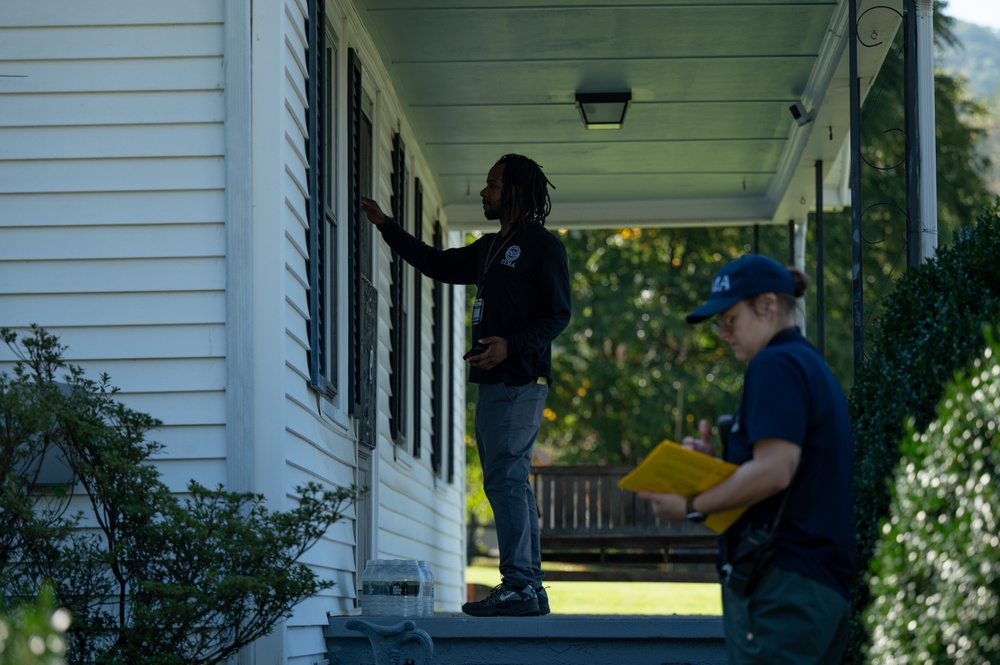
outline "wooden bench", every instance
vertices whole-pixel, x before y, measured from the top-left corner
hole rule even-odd
[[[716,534],[705,526],[682,521],[662,520],[653,514],[650,504],[632,492],[618,488],[618,481],[632,469],[627,467],[589,466],[532,466],[532,481],[540,515],[540,532],[543,560],[587,565],[586,570],[546,570],[546,578],[569,580],[615,580],[718,581],[714,566],[717,554]]]

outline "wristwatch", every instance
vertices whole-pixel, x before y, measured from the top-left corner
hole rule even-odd
[[[689,497],[686,502],[686,506],[687,520],[693,523],[699,524],[704,522],[708,515],[698,511],[694,507],[694,497]]]

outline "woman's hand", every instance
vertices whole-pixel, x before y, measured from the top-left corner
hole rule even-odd
[[[639,491],[638,496],[642,499],[647,500],[651,502],[655,514],[663,519],[672,520],[683,520],[687,518],[686,502],[686,498],[680,494],[668,493],[659,493],[647,491]]]

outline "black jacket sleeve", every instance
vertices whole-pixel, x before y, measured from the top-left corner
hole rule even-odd
[[[451,284],[475,284],[477,280],[477,260],[481,239],[467,246],[442,250],[430,246],[416,238],[401,227],[394,220],[386,218],[386,222],[377,227],[388,246],[407,262],[425,275],[435,280]]]

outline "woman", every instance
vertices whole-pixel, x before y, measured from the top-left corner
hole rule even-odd
[[[715,329],[728,342],[736,358],[747,363],[741,401],[724,448],[723,458],[740,466],[729,478],[697,496],[641,492],[661,518],[703,521],[707,515],[740,507],[748,510],[719,539],[724,622],[729,663],[839,663],[846,641],[849,616],[849,588],[853,567],[853,517],[852,512],[853,442],[845,396],[822,358],[795,325],[796,301],[809,285],[806,276],[796,269],[787,269],[768,257],[750,254],[728,263],[714,278],[708,301],[686,317],[691,324],[715,317]],[[712,444],[703,426],[700,441],[688,436],[684,444],[710,454]]]

